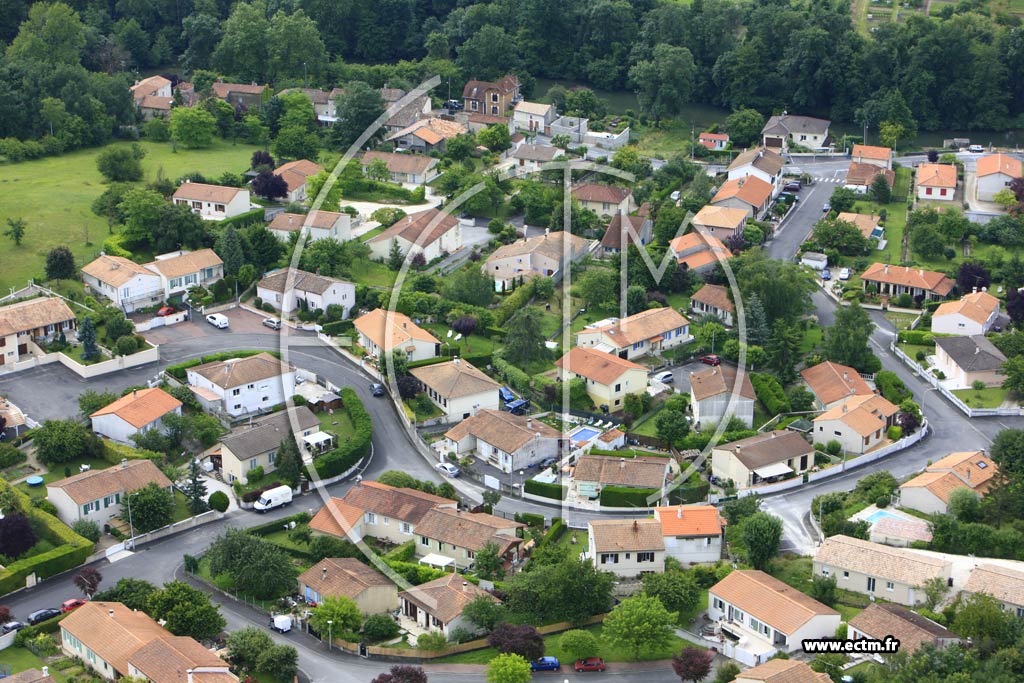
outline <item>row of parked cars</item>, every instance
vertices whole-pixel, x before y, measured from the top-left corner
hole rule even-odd
[[[592,657],[590,658],[576,660],[573,667],[576,672],[586,672],[590,671],[605,672],[605,663],[603,659],[599,657]],[[549,656],[545,656],[531,662],[531,670],[536,671],[556,671],[560,670],[560,661],[555,657]]]
[[[86,600],[79,598],[74,598],[65,601],[60,608],[46,608],[34,611],[26,618],[25,622],[14,620],[8,622],[0,626],[0,635],[6,635],[13,632],[18,631],[28,626],[33,626],[71,611],[85,604]]]

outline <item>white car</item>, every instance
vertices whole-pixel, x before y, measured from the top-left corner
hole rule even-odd
[[[674,374],[670,371],[664,371],[654,376],[655,380],[664,384],[670,383],[674,382]]]
[[[847,280],[851,277],[851,272],[849,268],[842,268],[839,273],[839,280]]]
[[[230,324],[228,317],[218,313],[206,315],[207,322],[220,329],[228,329]]]
[[[670,199],[673,201],[678,201],[681,197],[681,192],[677,190],[678,191],[673,191],[670,195]]]
[[[985,150],[983,146],[979,145],[971,145],[967,148],[969,153],[984,153]]]

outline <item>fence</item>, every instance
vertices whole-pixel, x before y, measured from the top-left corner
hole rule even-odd
[[[890,342],[890,350],[923,380],[927,382],[938,392],[969,417],[1014,416],[1024,416],[1024,408],[972,408],[943,385],[940,380],[929,373],[903,351],[897,347],[895,342]]]
[[[135,323],[135,328],[137,332],[143,332],[165,326],[169,326],[183,322],[187,320],[189,315],[187,311],[181,311],[167,316],[153,316],[151,319]]]
[[[142,544],[157,540],[174,534],[184,530],[200,526],[221,519],[225,514],[214,510],[209,511],[190,517],[186,519],[152,531],[134,536],[128,544],[128,549],[133,549]]]

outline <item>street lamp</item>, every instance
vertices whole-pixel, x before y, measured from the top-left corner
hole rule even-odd
[[[520,495],[522,496],[524,492],[524,484],[525,470],[521,468],[519,472],[520,478]]]
[[[126,496],[127,500],[130,529],[130,538],[128,548],[134,550],[134,529],[132,520],[131,505],[131,495],[130,493]]]
[[[329,631],[329,640],[328,638],[329,644],[329,652],[332,648],[332,628],[333,620],[328,619],[327,622],[328,627]]]

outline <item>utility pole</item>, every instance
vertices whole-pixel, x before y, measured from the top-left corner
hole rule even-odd
[[[694,129],[691,125],[691,161],[695,160],[694,159]]]

